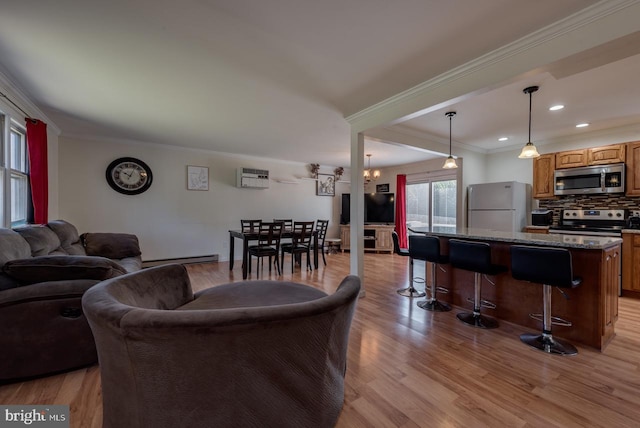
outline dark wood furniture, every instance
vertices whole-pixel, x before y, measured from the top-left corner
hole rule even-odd
[[[318,219],[316,222],[316,230],[318,233],[318,241],[319,243],[324,265],[326,266],[325,249],[324,251],[327,230],[328,228],[329,220],[322,220]]]
[[[272,260],[275,259],[276,268],[279,276],[281,272],[279,260],[280,241],[284,223],[280,222],[263,222],[260,224],[259,235],[256,245],[248,247],[249,259],[249,271],[251,271],[251,260],[252,256],[258,258],[258,269],[260,269],[260,262],[265,257],[269,257],[269,272],[271,272]]]
[[[293,232],[291,242],[281,245],[280,268],[283,269],[284,259],[284,253],[291,253],[291,272],[294,273],[294,262],[297,256],[302,267],[302,260],[301,255],[306,253],[307,261],[307,268],[311,270],[313,269],[310,262],[310,253],[311,251],[314,222],[300,222],[296,221],[293,225]],[[315,243],[317,246],[317,237]],[[316,232],[316,238],[318,235]]]
[[[230,241],[229,244],[229,269],[233,271],[234,263],[235,239],[239,239],[242,240],[243,249],[242,268],[243,279],[246,279],[248,274],[248,249],[250,242],[258,240],[259,233],[257,230],[253,232],[244,232],[241,230],[229,230]],[[317,232],[313,230],[312,234],[313,244],[312,248],[314,267],[316,270],[318,267],[318,245]],[[284,229],[280,238],[292,238],[292,230]]]

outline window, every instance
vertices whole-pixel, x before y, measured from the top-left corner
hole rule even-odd
[[[30,202],[26,138],[24,130],[11,125],[9,134],[10,138],[8,150],[10,185],[10,204],[11,210],[10,225],[13,227],[26,224],[28,221]]]
[[[418,174],[407,176],[406,197],[406,218],[408,227],[436,227],[440,229],[448,229],[455,230],[456,226],[457,206],[457,180],[455,176],[449,173],[428,178],[425,174]]]

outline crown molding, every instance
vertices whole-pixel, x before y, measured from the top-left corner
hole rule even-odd
[[[12,79],[8,76],[6,71],[0,66],[0,84],[2,87],[2,92],[6,94],[9,98],[27,112],[34,118],[38,118],[47,124],[47,129],[59,137],[61,134],[61,129],[37,107],[23,91],[14,84]],[[6,106],[14,112],[14,119],[20,117],[24,116],[24,114],[9,104]]]
[[[603,0],[595,4],[506,45],[404,91],[360,111],[345,118],[350,125],[359,131],[393,121],[404,120],[410,117],[395,117],[380,123],[380,119],[385,117],[384,112],[432,92],[436,89],[452,84],[465,78],[543,45],[561,37],[620,12],[630,7],[640,5],[640,0]],[[364,122],[372,122],[370,126],[366,126]],[[416,112],[407,114],[417,116]],[[586,50],[590,46],[581,46]]]

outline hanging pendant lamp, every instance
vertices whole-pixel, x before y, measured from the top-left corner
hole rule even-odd
[[[452,117],[456,115],[456,111],[451,111],[444,114],[448,117],[449,117],[450,123],[450,131],[449,140],[450,146],[449,155],[444,164],[442,168],[445,169],[453,169],[458,167],[455,160],[452,156]]]
[[[532,86],[524,89],[523,91],[525,94],[529,94],[530,98],[529,109],[529,137],[528,141],[520,153],[519,158],[534,158],[540,156],[535,146],[531,141],[531,121],[532,99],[532,93],[537,91],[540,88],[537,86]]]

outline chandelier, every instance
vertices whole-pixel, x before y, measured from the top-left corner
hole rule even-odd
[[[372,170],[371,167],[370,162],[372,154],[365,154],[368,158],[368,165],[367,169],[364,170],[364,180],[365,184],[368,184],[369,182],[377,180],[381,175],[381,174],[380,170]]]

